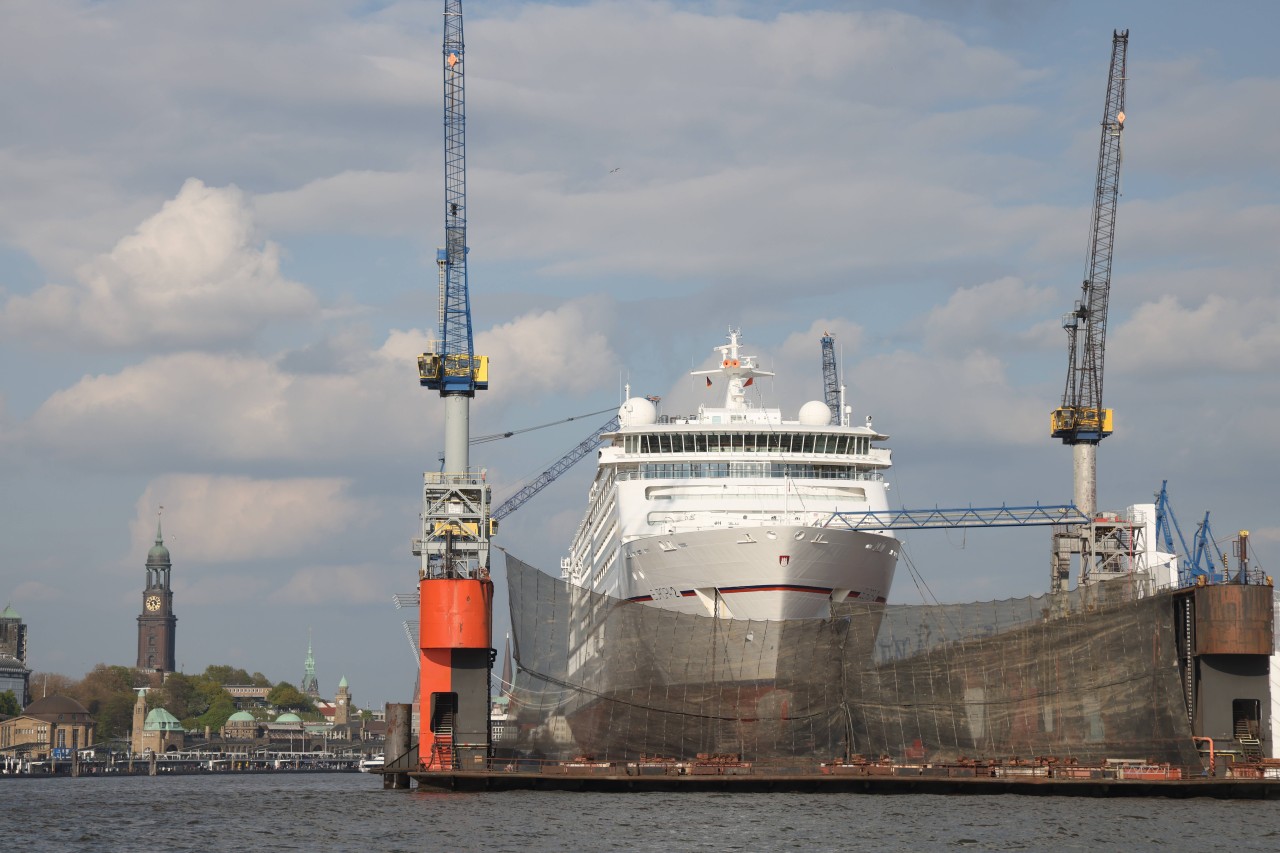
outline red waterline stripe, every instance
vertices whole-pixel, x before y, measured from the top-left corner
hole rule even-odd
[[[747,585],[749,586],[723,587],[718,590],[721,594],[745,592],[784,591],[829,595],[833,592],[833,588],[814,587],[799,585]],[[629,597],[627,601],[640,603],[654,601],[651,595]],[[679,593],[683,597],[693,597],[698,594],[693,590],[684,590]],[[860,597],[862,592],[852,591],[848,597],[852,599]],[[886,603],[886,597],[878,596],[873,600],[877,603]]]
[[[828,595],[832,592],[832,588],[826,588],[796,585],[747,585],[749,586],[723,587],[719,590],[722,594],[727,593],[773,591],[784,591],[814,593]]]

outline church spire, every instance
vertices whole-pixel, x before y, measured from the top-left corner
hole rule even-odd
[[[161,523],[161,518],[163,510],[163,506],[161,505],[157,513],[157,528],[155,544],[158,545],[163,545],[163,539]]]
[[[319,698],[319,688],[312,648],[311,627],[308,631],[308,647],[307,654],[304,664],[304,674],[301,686],[301,692],[306,695]]]

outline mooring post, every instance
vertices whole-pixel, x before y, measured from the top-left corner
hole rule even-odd
[[[408,776],[412,712],[412,703],[386,703],[386,738],[384,746],[384,765],[383,784],[384,790],[399,789],[409,789],[410,781]],[[397,772],[385,772],[393,768],[397,768]]]

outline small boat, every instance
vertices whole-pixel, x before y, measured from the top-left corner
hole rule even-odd
[[[360,759],[358,767],[361,772],[378,772],[382,770],[385,764],[385,755],[373,755]]]

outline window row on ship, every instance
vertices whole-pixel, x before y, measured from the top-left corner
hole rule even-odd
[[[871,436],[804,432],[787,433],[724,432],[720,433],[695,432],[627,434],[621,437],[624,453],[694,453],[717,452],[750,452],[816,454],[866,455],[871,451]]]
[[[589,511],[588,515],[579,526],[570,549],[575,564],[579,572],[586,566],[596,563],[617,530],[618,524],[615,510],[617,497],[616,488],[611,488],[605,498],[594,503]],[[611,473],[609,481],[611,487],[614,478]],[[604,532],[605,523],[608,523],[608,533]]]
[[[885,479],[881,472],[844,465],[829,465],[771,462],[709,462],[705,463],[641,463],[637,465],[617,468],[616,475],[619,481],[654,479],[777,478],[879,481]]]
[[[601,470],[591,488],[588,500],[587,512],[573,535],[571,550],[576,552],[583,538],[600,520],[613,514],[616,503],[616,488],[615,484],[616,472],[611,468]]]

